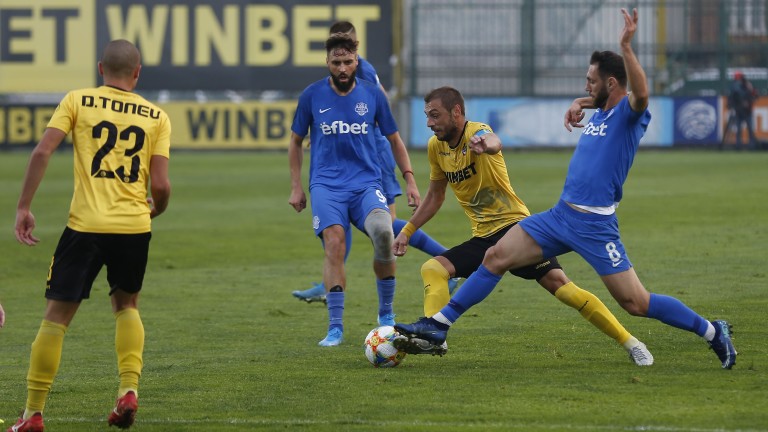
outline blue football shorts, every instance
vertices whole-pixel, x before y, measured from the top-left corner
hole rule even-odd
[[[631,268],[632,264],[627,255],[619,234],[618,223],[615,213],[611,215],[603,215],[591,213],[583,213],[575,210],[561,200],[556,206],[547,211],[529,216],[518,223],[542,248],[543,256],[557,256],[573,251],[583,257],[595,270],[600,275],[609,275],[625,271]]]
[[[333,225],[340,225],[347,231],[351,223],[361,231],[365,232],[364,225],[365,219],[370,212],[377,208],[389,211],[385,197],[380,187],[371,187],[355,191],[336,191],[320,186],[314,186],[310,192],[313,217],[312,219],[313,227],[316,236],[320,237],[323,230]]]

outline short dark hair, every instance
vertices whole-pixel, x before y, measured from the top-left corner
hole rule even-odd
[[[356,31],[354,26],[351,22],[347,21],[338,21],[333,23],[329,29],[329,33],[333,34],[334,33],[348,33]]]
[[[424,102],[427,103],[435,99],[439,99],[444,108],[450,112],[455,105],[460,105],[461,115],[465,115],[465,107],[464,98],[458,90],[449,86],[442,86],[444,87],[437,88],[429,92],[424,98]]]
[[[357,53],[358,42],[352,39],[348,34],[344,33],[332,33],[325,43],[326,52],[329,53],[333,50],[339,48],[348,51],[352,53]]]
[[[130,77],[135,69],[140,65],[140,53],[134,44],[124,39],[110,41],[104,48],[101,60],[104,72],[112,76],[124,78]]]
[[[627,77],[623,57],[615,52],[609,51],[593,51],[590,61],[590,65],[596,65],[598,73],[603,80],[607,80],[609,77],[613,76],[623,88],[627,86]]]

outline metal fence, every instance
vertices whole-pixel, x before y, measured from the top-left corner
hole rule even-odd
[[[642,0],[638,1],[574,0],[404,0],[403,42],[400,51],[400,86],[408,95],[421,95],[438,86],[453,85],[469,96],[560,96],[577,94],[583,87],[589,56],[593,50],[618,50],[618,40],[623,24],[620,8],[637,8],[640,15],[639,26],[633,45],[655,95],[706,95],[725,94],[734,71],[741,70],[765,94],[768,86],[768,0]]]

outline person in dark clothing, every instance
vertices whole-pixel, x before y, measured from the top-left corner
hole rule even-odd
[[[742,134],[741,130],[742,124],[746,125],[749,141],[748,148],[753,150],[757,148],[757,140],[754,132],[752,111],[754,102],[757,98],[757,92],[752,85],[746,78],[742,72],[737,71],[734,75],[734,80],[731,85],[728,101],[730,113],[729,127],[735,120],[736,132],[736,149],[742,150]]]

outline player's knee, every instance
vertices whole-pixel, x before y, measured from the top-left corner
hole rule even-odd
[[[366,218],[364,225],[366,232],[371,240],[374,248],[374,260],[378,262],[393,262],[395,258],[392,251],[392,245],[394,241],[394,237],[392,229],[392,222],[390,214],[386,211],[382,209],[374,209]]]
[[[618,301],[622,308],[631,315],[634,316],[644,317],[647,316],[647,303],[643,304],[645,303],[640,298],[632,297],[629,297],[618,300]]]
[[[323,246],[326,254],[333,256],[343,254],[345,250],[346,246],[344,238],[337,236],[324,236],[323,241]]]
[[[570,281],[565,274],[561,269],[556,268],[549,271],[538,281],[544,288],[553,293],[558,289],[563,286],[570,282]]]
[[[497,247],[493,246],[485,252],[484,258],[482,263],[487,269],[493,273],[498,274],[502,274],[509,269],[504,266],[504,262],[498,254]]]

